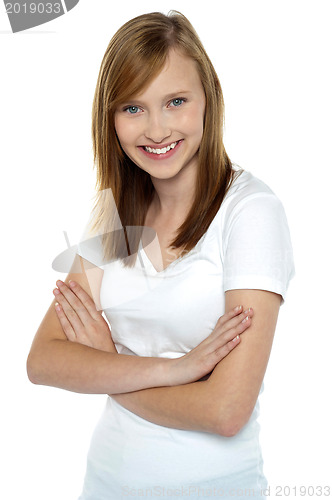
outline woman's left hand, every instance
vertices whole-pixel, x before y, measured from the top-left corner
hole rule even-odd
[[[69,341],[76,342],[104,351],[118,353],[113,342],[110,329],[107,322],[103,317],[101,311],[98,311],[92,299],[77,282],[70,281],[68,286],[59,279],[56,283],[58,287],[53,290],[57,302],[55,306],[56,312],[64,332]]]

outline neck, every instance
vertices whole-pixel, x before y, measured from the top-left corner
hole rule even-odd
[[[182,217],[183,214],[188,212],[194,200],[196,175],[196,169],[183,169],[178,175],[170,179],[160,179],[151,177],[151,179],[155,189],[155,195],[152,203],[154,207],[155,214],[159,217],[166,218],[173,218]]]

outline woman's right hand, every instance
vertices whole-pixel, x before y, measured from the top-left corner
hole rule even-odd
[[[235,348],[241,342],[240,335],[250,326],[253,313],[252,307],[242,313],[242,306],[237,307],[219,318],[215,327],[211,334],[196,347],[182,357],[172,360],[171,375],[171,385],[179,385],[197,381],[213,370],[215,366]]]

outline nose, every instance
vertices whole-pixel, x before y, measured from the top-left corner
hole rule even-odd
[[[168,118],[167,118],[163,112],[158,110],[159,111],[150,112],[147,118],[145,133],[146,138],[150,140],[155,143],[161,143],[165,141],[171,134],[171,130]]]

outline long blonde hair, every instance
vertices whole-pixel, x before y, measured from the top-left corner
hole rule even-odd
[[[171,11],[167,16],[158,12],[141,15],[125,23],[113,36],[104,55],[100,69],[93,102],[92,117],[92,133],[94,160],[97,170],[97,194],[91,222],[91,231],[103,233],[104,256],[107,260],[115,257],[124,258],[138,250],[139,232],[132,232],[130,237],[126,227],[143,227],[148,207],[153,199],[154,187],[148,173],[137,167],[123,151],[116,134],[114,123],[114,113],[118,106],[143,90],[161,70],[165,64],[170,48],[176,48],[195,61],[205,93],[206,101],[203,135],[198,154],[198,168],[194,201],[186,219],[178,230],[177,235],[171,245],[175,248],[182,248],[185,253],[191,250],[205,233],[217,212],[234,176],[231,162],[226,153],[223,142],[224,105],[220,82],[212,64],[194,28],[185,16],[176,11]],[[114,232],[115,224],[113,197],[124,231],[125,238],[115,237],[121,232]],[[127,261],[125,265],[133,265],[134,259]],[[104,194],[111,193],[111,197]]]

